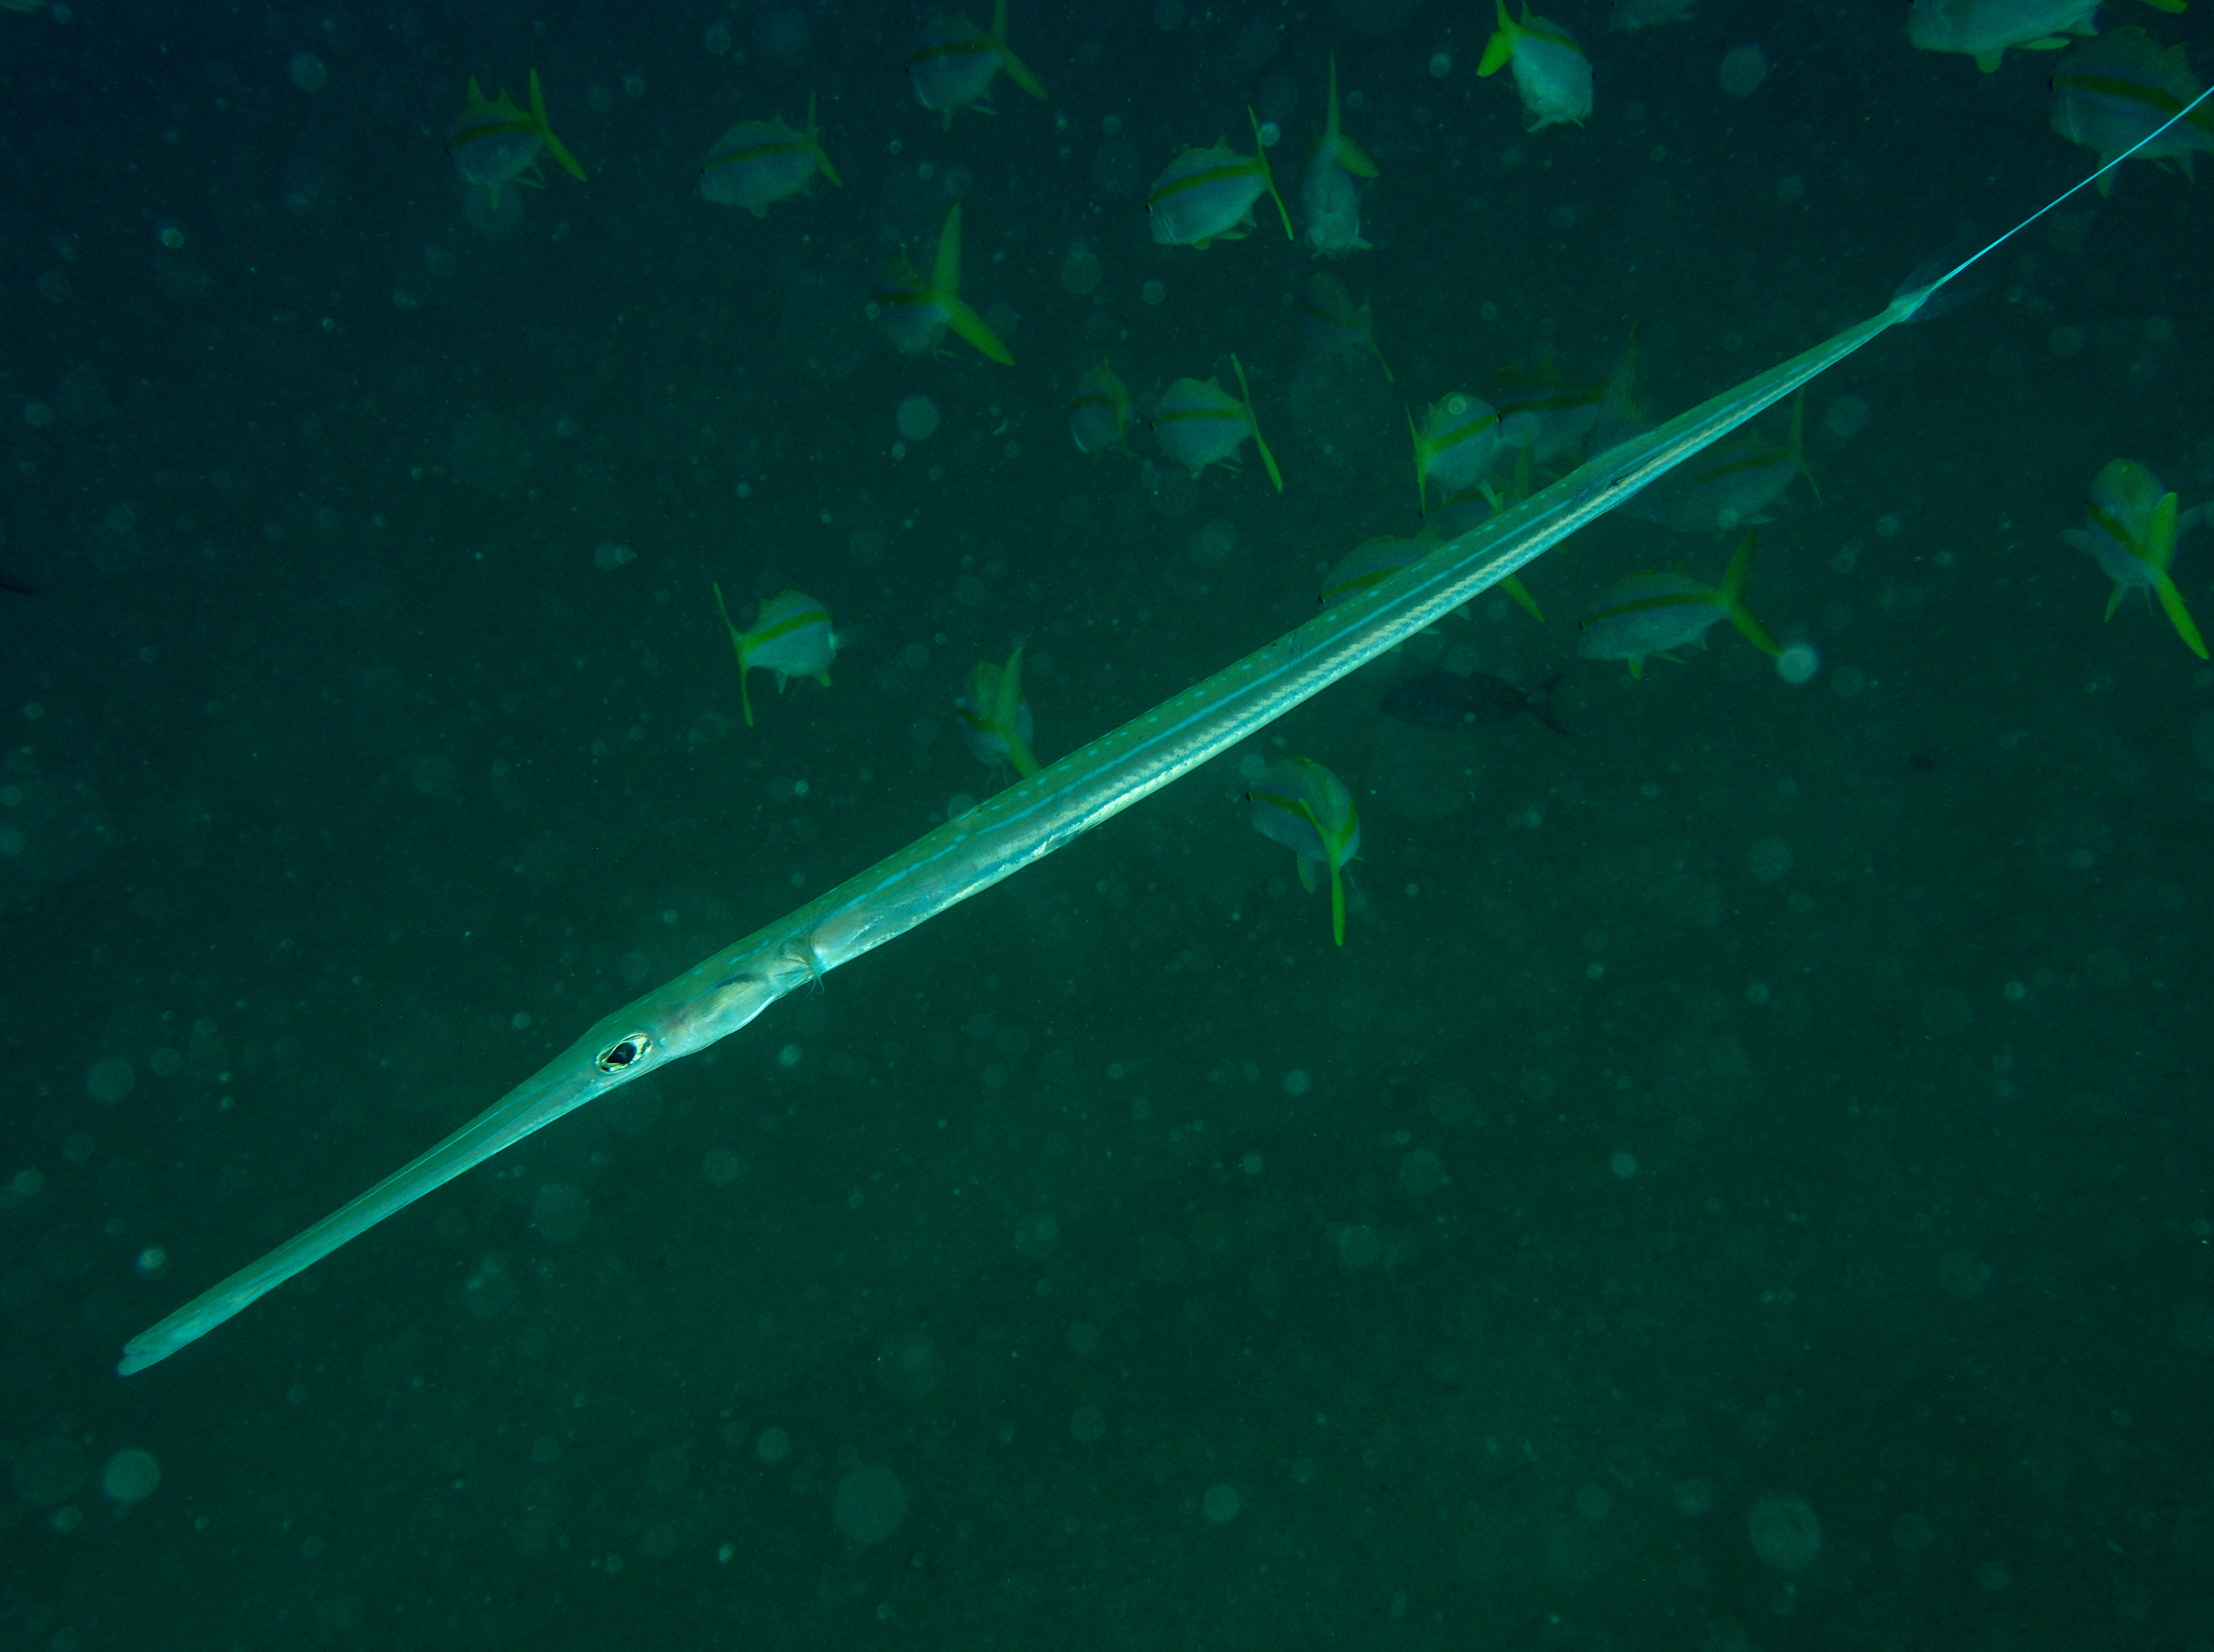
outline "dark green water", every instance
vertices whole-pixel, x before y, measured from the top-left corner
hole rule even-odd
[[[123,1339],[413,1156],[620,1004],[904,843],[988,781],[952,725],[967,668],[1025,638],[1040,756],[1055,757],[1306,618],[1320,572],[1362,537],[1414,528],[1402,412],[1538,358],[1600,378],[1635,335],[1646,408],[1673,413],[1864,315],[1967,219],[1995,231],[2089,168],[2046,125],[2044,57],[1991,74],[1907,47],[1902,5],[1704,3],[1689,23],[1611,35],[1593,0],[1560,8],[1599,68],[1592,122],[1526,136],[1508,80],[1475,77],[1487,21],[1436,3],[1377,33],[1348,11],[1015,6],[1013,44],[1054,95],[939,127],[903,83],[920,8],[249,9],[209,17],[94,1],[0,21],[0,454],[6,476],[0,694],[0,1632],[25,1647],[581,1646],[2214,1647],[2214,1139],[2208,1099],[2214,674],[2061,540],[2107,460],[2138,458],[2195,505],[2214,491],[2205,199],[2144,162],[2004,252],[1982,301],[1882,340],[1811,389],[1809,466],[1763,539],[1752,606],[1823,669],[1795,688],[1734,633],[1643,677],[1575,658],[1575,615],[1633,568],[1722,569],[1727,544],[1611,520],[1530,570],[1546,627],[1494,597],[1093,836],[406,1211],[162,1366],[114,1378]],[[1311,356],[1292,297],[1312,263],[1275,229],[1199,253],[1149,242],[1144,181],[1264,105],[1293,202],[1336,49],[1350,130],[1380,165],[1345,278],[1398,375]],[[1226,370],[1238,351],[1288,486],[1210,469],[1196,489],[1068,445],[1061,407],[1103,349],[1136,392]],[[1365,823],[1345,945],[1242,810],[1239,762],[1287,750],[1345,776]],[[471,213],[442,143],[470,74],[517,93],[532,64],[588,185],[554,173],[509,222]],[[931,235],[963,188],[969,294],[1018,358],[896,358],[864,315],[877,264]],[[802,111],[810,89],[845,183],[752,218],[697,198],[697,160],[733,120]],[[798,585],[850,633],[830,689],[757,679],[749,731],[708,581],[745,603]],[[1439,735],[1379,717],[1391,683],[1442,664],[1561,685],[1559,715]],[[2176,564],[2202,624],[2214,619],[2214,536],[2200,529]],[[2214,62],[2207,17],[2108,8]],[[1757,41],[1773,67],[1750,97],[1722,89],[1722,54]],[[943,423],[897,457],[895,408],[920,393]]]

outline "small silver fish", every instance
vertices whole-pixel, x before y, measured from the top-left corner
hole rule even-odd
[[[558,164],[580,182],[588,180],[584,170],[550,128],[537,70],[529,70],[529,111],[518,108],[502,89],[497,99],[486,100],[474,76],[468,82],[464,107],[450,130],[446,148],[467,183],[486,189],[496,208],[501,188],[508,183],[534,181],[540,150],[551,154]]]
[[[1151,425],[1165,455],[1197,474],[1210,463],[1234,464],[1239,446],[1250,437],[1255,442],[1274,487],[1281,493],[1284,486],[1275,460],[1260,432],[1251,408],[1250,389],[1238,357],[1231,357],[1245,400],[1231,396],[1214,376],[1203,382],[1187,377],[1173,382],[1157,402]]]
[[[1356,307],[1342,283],[1326,270],[1312,272],[1300,288],[1300,309],[1308,320],[1310,332],[1325,352],[1352,352],[1364,350],[1374,356],[1389,382],[1394,380],[1392,371],[1376,343],[1370,306],[1365,302]]]
[[[744,207],[758,217],[766,217],[768,205],[808,190],[818,171],[837,187],[843,184],[820,144],[814,95],[810,95],[805,132],[796,132],[781,119],[739,122],[720,138],[700,165],[700,190],[704,198],[713,202]]]
[[[1341,131],[1335,54],[1331,53],[1325,132],[1302,176],[1300,189],[1306,224],[1305,242],[1315,256],[1340,257],[1370,246],[1360,235],[1360,193],[1355,178],[1374,179],[1379,174],[1374,164],[1357,144]]]
[[[1343,945],[1345,907],[1342,868],[1356,857],[1361,838],[1360,822],[1349,793],[1339,777],[1314,760],[1297,756],[1269,765],[1255,779],[1246,794],[1250,821],[1257,831],[1294,851],[1302,888],[1312,893],[1324,870],[1330,882],[1334,944]]]
[[[1779,444],[1748,427],[1717,441],[1626,501],[1623,513],[1683,533],[1723,533],[1769,520],[1767,511],[1801,474],[1813,486],[1803,454],[1803,389],[1794,399],[1788,442]]]
[[[1046,90],[1006,44],[1006,0],[995,0],[993,23],[988,33],[979,31],[963,16],[935,15],[925,28],[922,42],[908,59],[907,69],[918,101],[925,108],[941,113],[945,128],[950,130],[956,110],[972,107],[982,113],[993,113],[983,102],[995,74],[1004,70],[1026,94],[1037,99],[1047,98]]]
[[[2056,50],[2068,44],[2068,36],[2096,34],[2096,15],[2102,0],[1912,0],[1909,21],[1909,41],[1918,49],[1971,56],[1983,72],[1995,72],[2008,49]],[[2180,13],[2185,8],[2185,0],[2145,0],[2162,11]]]
[[[2201,91],[2181,45],[2162,49],[2138,28],[2123,27],[2076,46],[2058,63],[2051,81],[2051,125],[2058,134],[2096,151],[2102,164],[2127,151],[2190,103]],[[2193,153],[2214,151],[2214,113],[2204,105],[2136,151],[2133,159],[2173,159],[2188,179],[2193,175]],[[2098,179],[2099,192],[2110,195],[2118,172],[2109,172]]]
[[[2202,660],[2209,658],[2207,647],[2170,573],[2179,537],[2202,516],[2203,507],[2179,513],[2177,497],[2148,466],[2119,458],[2101,468],[2090,486],[2088,526],[2064,531],[2064,539],[2092,558],[2115,584],[2105,613],[2110,621],[2130,590],[2144,590],[2157,599],[2180,638]]]
[[[1074,395],[1066,409],[1071,437],[1079,450],[1089,454],[1108,451],[1128,452],[1128,436],[1130,396],[1104,357],[1079,379]]]
[[[1607,28],[1612,31],[1626,32],[1690,19],[1692,0],[1617,0],[1609,15]]]
[[[1248,110],[1257,144],[1257,154],[1246,156],[1231,150],[1225,139],[1208,149],[1189,149],[1177,156],[1156,180],[1147,200],[1153,239],[1159,244],[1205,248],[1216,239],[1239,239],[1254,226],[1253,207],[1264,193],[1275,201],[1287,240],[1294,238],[1289,214],[1274,183],[1256,117]]]
[[[1782,652],[1742,600],[1758,535],[1747,534],[1739,547],[1720,587],[1708,586],[1681,572],[1636,572],[1612,584],[1582,620],[1579,652],[1584,658],[1625,660],[1634,676],[1641,676],[1643,660],[1701,640],[1715,623],[1726,618],[1764,653],[1775,658]]]
[[[1515,84],[1529,118],[1526,130],[1534,132],[1554,124],[1581,124],[1591,114],[1593,103],[1592,70],[1575,37],[1550,19],[1532,16],[1526,0],[1519,25],[1509,18],[1504,0],[1495,0],[1497,28],[1489,40],[1478,68],[1479,77],[1489,76],[1503,66],[1511,67]]]
[[[936,349],[949,327],[989,358],[1004,365],[1013,365],[1012,353],[982,318],[958,296],[961,259],[961,204],[954,204],[941,229],[932,274],[927,279],[903,256],[896,256],[885,266],[871,309],[872,319],[902,353],[922,353]]]

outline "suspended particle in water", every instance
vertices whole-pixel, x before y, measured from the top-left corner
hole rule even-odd
[[[1776,666],[1777,673],[1788,684],[1801,685],[1812,680],[1820,670],[1820,654],[1811,645],[1798,643],[1787,646],[1777,658]]]
[[[322,59],[313,52],[301,52],[292,55],[288,65],[290,78],[300,90],[312,94],[321,89],[327,81],[327,69]]]
[[[100,1479],[102,1493],[112,1501],[125,1506],[144,1501],[158,1487],[162,1476],[158,1462],[149,1452],[135,1448],[117,1452],[107,1461]]]
[[[1749,96],[1759,88],[1768,76],[1770,65],[1764,52],[1758,45],[1748,45],[1732,49],[1722,60],[1719,75],[1722,89],[1731,96],[1742,99]]]
[[[1788,1576],[1800,1573],[1813,1562],[1822,1545],[1821,1526],[1814,1510],[1802,1497],[1771,1491],[1755,1499],[1748,1517],[1748,1535],[1758,1557],[1771,1569]]]
[[[927,439],[936,432],[940,424],[940,413],[934,401],[927,395],[918,394],[906,397],[899,405],[896,415],[896,425],[902,437],[910,441],[918,442]]]
[[[1208,1489],[1203,1498],[1202,1508],[1208,1520],[1218,1525],[1226,1524],[1236,1518],[1242,1508],[1242,1500],[1236,1488],[1227,1484],[1219,1484]]]

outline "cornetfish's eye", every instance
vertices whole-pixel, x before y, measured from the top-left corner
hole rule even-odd
[[[652,1046],[651,1035],[643,1032],[634,1032],[619,1041],[600,1054],[596,1063],[602,1072],[617,1072],[630,1067],[645,1056]]]

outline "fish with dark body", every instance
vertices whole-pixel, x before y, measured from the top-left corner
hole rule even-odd
[[[1525,713],[1534,716],[1558,733],[1569,733],[1552,710],[1551,696],[1563,678],[1557,674],[1536,689],[1527,690],[1481,670],[1464,675],[1443,670],[1426,672],[1398,683],[1385,696],[1381,708],[1385,714],[1411,726],[1431,730],[1447,730],[1510,721]]]

